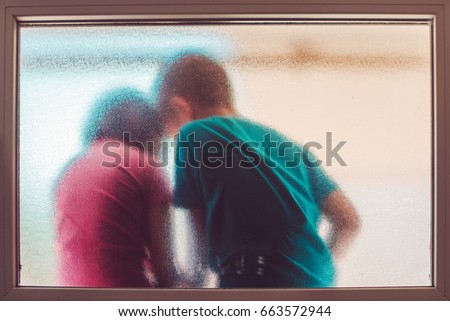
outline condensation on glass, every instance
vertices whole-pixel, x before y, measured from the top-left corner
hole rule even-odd
[[[88,109],[94,99],[105,90],[120,86],[131,86],[152,95],[153,84],[165,60],[181,50],[208,53],[224,63],[232,79],[237,108],[241,114],[278,129],[300,143],[319,142],[323,148],[314,151],[324,162],[326,171],[334,177],[353,202],[361,215],[363,226],[357,241],[343,260],[337,262],[338,276],[337,286],[426,286],[432,284],[432,144],[432,66],[431,26],[427,23],[371,23],[345,24],[298,23],[261,25],[243,24],[180,26],[160,25],[120,26],[57,26],[23,25],[20,29],[19,122],[20,140],[20,285],[58,286],[55,274],[54,188],[57,180],[67,162],[82,150],[80,131]],[[182,214],[174,216],[173,232],[177,252],[176,261],[180,270],[190,271],[191,245],[186,246],[189,233],[188,220]],[[339,154],[343,162],[328,155],[342,142]],[[325,222],[320,231],[325,237],[328,230]]]

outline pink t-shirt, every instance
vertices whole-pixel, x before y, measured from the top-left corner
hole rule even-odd
[[[60,284],[67,286],[98,287],[150,287],[154,285],[148,260],[148,236],[150,232],[148,218],[161,202],[170,203],[171,195],[169,185],[162,168],[151,166],[148,161],[147,156],[142,150],[115,142],[105,145],[106,141],[96,141],[85,154],[74,162],[62,176],[56,190],[56,226]]]

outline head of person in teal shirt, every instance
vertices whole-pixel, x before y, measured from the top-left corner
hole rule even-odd
[[[157,82],[159,88],[154,90],[159,92],[158,103],[164,117],[166,127],[170,133],[177,133],[179,129],[186,123],[197,119],[201,119],[213,116],[224,115],[233,116],[238,114],[234,107],[234,99],[231,84],[225,69],[212,59],[204,55],[196,54],[181,54],[174,57],[171,64],[166,67],[161,78]]]
[[[191,212],[198,236],[198,252],[203,266],[213,269],[219,276],[219,286],[226,288],[294,288],[328,287],[336,284],[335,262],[346,252],[360,228],[360,221],[356,210],[337,184],[322,168],[314,155],[304,146],[287,138],[277,130],[239,115],[233,103],[233,90],[225,68],[216,61],[204,55],[187,54],[177,57],[163,72],[160,85],[158,106],[168,132],[177,133],[174,204]],[[324,240],[318,233],[318,225],[323,215],[331,224],[331,231]]]

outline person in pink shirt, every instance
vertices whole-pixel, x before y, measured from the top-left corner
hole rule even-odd
[[[148,146],[158,146],[162,131],[154,110],[143,93],[131,88],[120,88],[104,93],[92,107],[83,132],[84,151],[67,165],[56,185],[55,194],[55,215],[57,238],[56,244],[59,266],[59,283],[63,286],[91,287],[171,287],[174,283],[175,276],[169,243],[168,218],[168,210],[172,195],[162,167],[152,166],[157,160],[152,150],[147,149],[147,142],[152,143]]]

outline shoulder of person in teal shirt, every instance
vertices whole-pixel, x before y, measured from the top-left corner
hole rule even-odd
[[[203,146],[208,142],[219,142],[226,150],[226,145],[237,141],[241,142],[241,147],[245,143],[249,143],[261,157],[270,157],[276,164],[272,167],[280,168],[284,164],[294,168],[303,164],[306,169],[311,180],[311,188],[315,203],[319,205],[332,192],[338,188],[337,183],[325,172],[316,156],[309,149],[304,149],[302,145],[288,138],[276,130],[243,117],[216,116],[193,121],[182,127],[178,135],[176,153],[176,175],[177,179],[176,190],[176,205],[185,208],[195,208],[202,207],[201,202],[182,195],[184,183],[189,183],[191,192],[200,186],[195,186],[199,178],[195,175],[202,167],[200,154]],[[271,149],[280,152],[266,156],[263,145],[265,135],[269,135],[271,141],[277,145]],[[255,142],[259,145],[256,149]],[[193,164],[189,165],[189,159]]]

